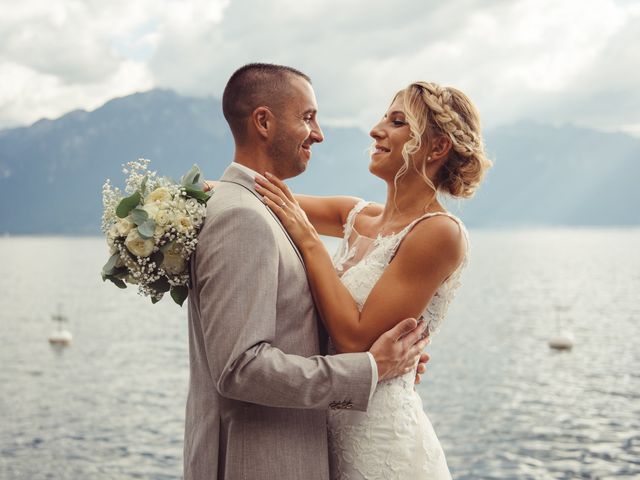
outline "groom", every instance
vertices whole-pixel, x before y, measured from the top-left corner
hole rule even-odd
[[[325,356],[326,335],[314,306],[301,256],[274,214],[265,206],[254,189],[255,177],[268,171],[285,180],[303,172],[311,156],[311,145],[324,139],[316,119],[317,105],[309,77],[292,68],[268,64],[249,64],[234,72],[223,94],[223,110],[235,140],[234,162],[228,167],[207,206],[207,215],[191,265],[192,285],[188,300],[190,368],[190,385],[187,403],[184,452],[184,476],[186,480],[229,479],[327,480],[329,476],[326,422],[326,409],[351,409],[365,411],[378,381],[396,376],[414,367],[426,340],[419,340],[424,328],[413,319],[405,320],[379,338],[368,352]]]

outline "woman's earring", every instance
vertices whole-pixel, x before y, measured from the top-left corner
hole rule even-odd
[[[427,161],[431,161],[431,156],[428,156],[427,159]]]

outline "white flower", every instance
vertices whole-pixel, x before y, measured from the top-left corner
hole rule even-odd
[[[158,239],[162,237],[166,232],[164,227],[158,224],[156,224],[154,232],[154,238]]]
[[[114,245],[115,238],[118,236],[118,232],[117,225],[114,223],[109,229],[107,232],[107,243],[110,248],[110,252],[112,255],[115,253],[116,249]]]
[[[184,198],[180,197],[175,200],[175,205],[176,210],[183,212],[186,210],[186,202]]]
[[[155,218],[156,224],[160,226],[165,226],[174,222],[174,215],[172,211],[168,210],[159,210],[156,215]]]
[[[127,236],[131,230],[135,227],[135,223],[128,217],[119,219],[116,225],[118,236]]]
[[[183,272],[186,268],[186,262],[184,258],[180,255],[172,255],[165,253],[164,258],[162,265],[166,272],[170,274],[178,274]]]
[[[141,208],[147,212],[149,218],[155,220],[157,215],[159,211],[159,206],[153,203],[147,203]]]
[[[196,199],[192,198],[190,198],[186,200],[185,205],[187,211],[192,212],[196,211],[198,208],[199,203]]]
[[[145,239],[139,234],[137,229],[132,229],[129,233],[124,243],[128,250],[133,254],[139,257],[148,257],[153,251],[155,244],[152,239]]]
[[[168,203],[171,199],[171,195],[169,191],[166,187],[159,187],[153,191],[146,197],[145,202],[148,203],[164,204]]]
[[[175,222],[176,228],[179,232],[184,233],[188,232],[191,228],[192,228],[193,224],[189,216],[183,214],[179,214],[177,217]]]

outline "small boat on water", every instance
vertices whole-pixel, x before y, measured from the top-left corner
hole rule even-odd
[[[556,308],[556,334],[549,339],[548,344],[551,349],[558,350],[571,350],[574,345],[574,337],[572,333],[566,330],[562,330],[562,321],[560,315],[564,316],[566,312],[571,308],[567,305],[558,305]]]
[[[49,343],[53,345],[57,345],[66,346],[70,344],[72,340],[72,335],[69,331],[62,328],[62,324],[68,321],[68,318],[62,314],[60,306],[58,306],[58,313],[51,316],[53,321],[57,322],[58,326],[57,330],[51,333],[49,337]]]
[[[573,335],[569,332],[560,332],[560,333],[550,338],[548,343],[550,348],[557,350],[571,350],[574,344],[574,339]]]

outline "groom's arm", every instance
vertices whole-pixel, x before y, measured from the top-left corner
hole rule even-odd
[[[271,227],[259,213],[247,208],[222,211],[207,219],[200,236],[194,265],[198,286],[201,325],[211,374],[220,394],[226,397],[253,403],[277,407],[324,409],[336,404],[366,411],[370,395],[373,375],[372,364],[367,353],[305,357],[287,354],[272,346],[275,336],[276,326],[279,253]]]

